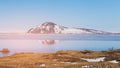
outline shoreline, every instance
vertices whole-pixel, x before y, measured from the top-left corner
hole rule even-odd
[[[82,50],[84,51],[73,50],[61,51],[46,53],[42,53],[26,52],[16,53],[10,56],[0,57],[0,68],[19,68],[17,67],[24,68],[32,68],[30,67],[35,68],[81,68],[79,67],[84,68],[89,68],[93,67],[100,68],[98,67],[107,68],[119,68],[120,66],[120,49],[116,50],[110,49],[112,50],[100,51]]]

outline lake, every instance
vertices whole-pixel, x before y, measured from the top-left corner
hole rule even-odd
[[[6,56],[11,55],[17,52],[53,52],[61,50],[90,50],[99,51],[106,50],[112,48],[119,49],[120,47],[120,37],[119,35],[115,36],[117,35],[81,35],[75,34],[77,35],[71,34],[65,35],[67,34],[62,35],[58,34],[60,35],[52,35],[54,34],[48,35],[41,35],[25,34],[1,34],[0,37],[0,50],[4,49],[2,48],[7,48],[11,51],[8,53],[4,53],[0,52],[0,56]]]

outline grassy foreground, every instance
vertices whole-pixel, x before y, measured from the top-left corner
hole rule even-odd
[[[0,57],[0,68],[120,68],[120,54],[120,50],[110,50],[98,52],[86,50],[82,51],[78,51],[71,50],[67,51],[60,51],[53,53],[34,53],[30,52],[16,53],[10,56],[4,57]],[[80,59],[81,58],[96,58],[98,57],[106,57],[105,60],[106,61],[100,62],[88,62],[84,60]],[[112,60],[117,60],[119,63],[108,63],[110,62],[107,62]]]

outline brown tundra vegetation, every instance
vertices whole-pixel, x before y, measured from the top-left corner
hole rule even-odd
[[[28,52],[16,53],[10,56],[2,57],[0,57],[0,68],[120,68],[120,50],[114,50],[98,51],[100,52],[87,50],[81,51],[69,50],[67,51],[59,51],[52,53],[38,53]],[[99,58],[100,57],[105,57],[104,61],[93,62],[89,62],[86,60],[80,59],[83,58],[91,59],[95,58]],[[109,61],[114,61],[113,60],[117,62],[111,62]]]

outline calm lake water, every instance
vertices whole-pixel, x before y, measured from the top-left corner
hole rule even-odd
[[[61,50],[92,50],[97,51],[106,50],[112,48],[119,49],[120,47],[120,36],[110,35],[10,35],[6,34],[8,35],[0,35],[0,50],[4,49],[2,48],[7,48],[11,51],[8,53],[4,53],[0,52],[0,56],[7,56],[13,54],[17,52],[53,52]]]

